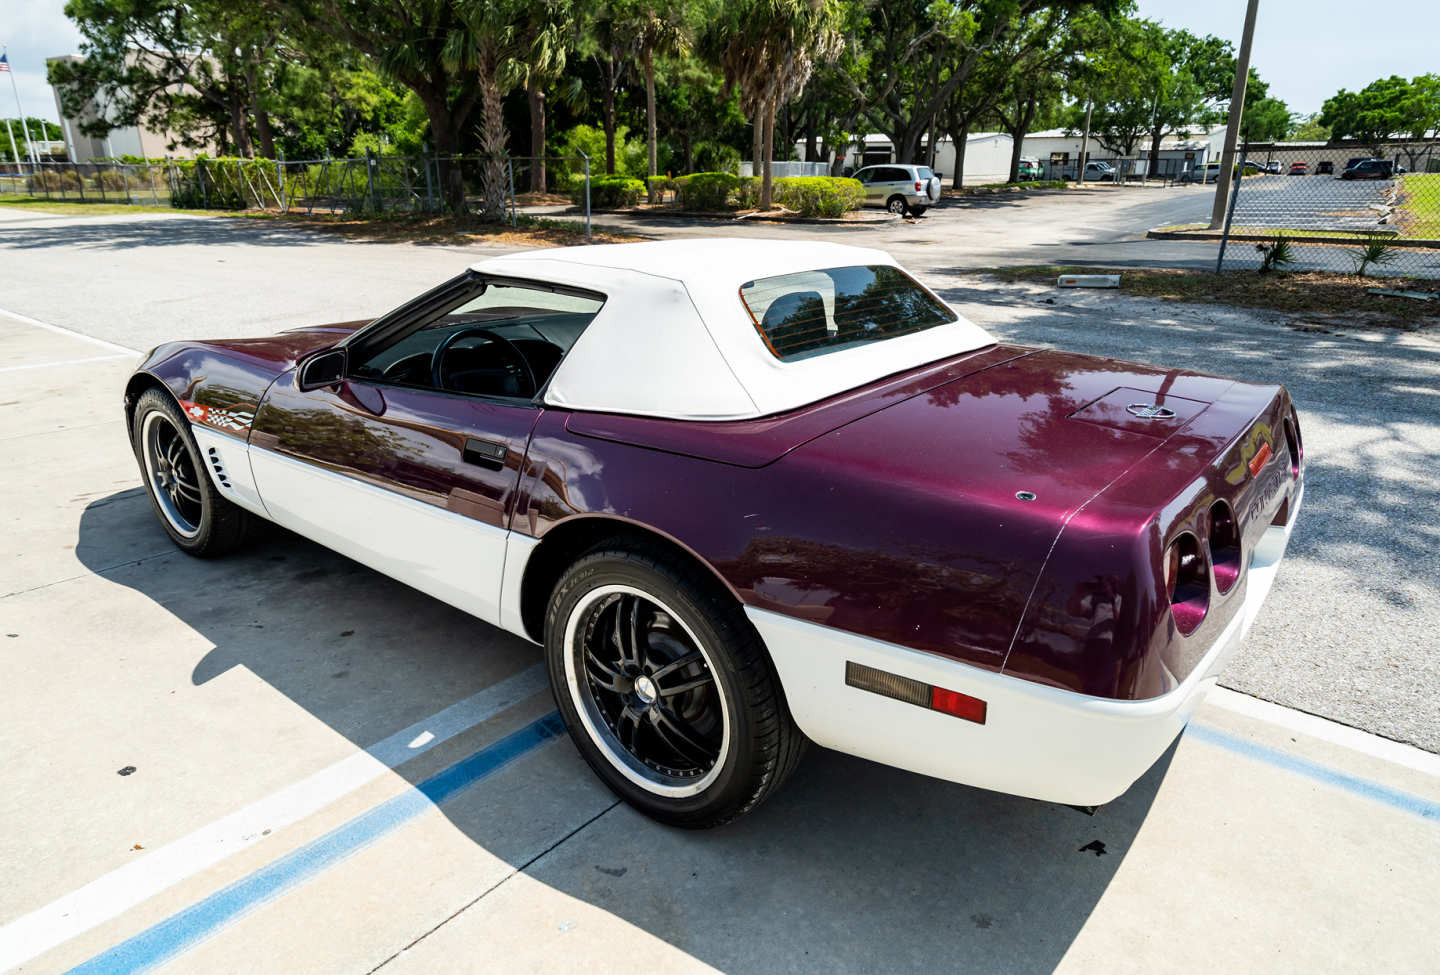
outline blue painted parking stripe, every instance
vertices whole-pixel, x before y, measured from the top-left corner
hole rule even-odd
[[[1243,756],[1251,758],[1342,790],[1433,821],[1440,821],[1440,803],[1354,775],[1340,771],[1329,766],[1258,743],[1205,724],[1191,723],[1185,731],[1185,735]]]
[[[74,973],[135,973],[148,971],[186,952],[259,907],[344,860],[428,810],[457,795],[552,738],[564,734],[563,722],[555,711],[481,749],[400,794],[159,923],[70,970]]]

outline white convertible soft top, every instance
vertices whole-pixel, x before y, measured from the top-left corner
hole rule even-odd
[[[992,336],[957,314],[957,322],[793,361],[780,361],[761,338],[740,296],[740,287],[756,278],[837,267],[898,264],[882,250],[828,243],[748,239],[689,239],[528,251],[478,262],[475,271],[579,287],[605,294],[606,303],[557,368],[546,389],[545,402],[562,408],[697,420],[748,419],[788,411],[904,370],[994,343]]]

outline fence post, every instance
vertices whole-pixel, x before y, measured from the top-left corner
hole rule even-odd
[[[202,209],[208,209],[208,190],[206,184],[206,170],[203,158],[197,158],[195,168],[198,177],[202,195]]]
[[[581,154],[584,164],[585,196],[586,240],[591,239],[591,211],[590,188],[590,171],[588,155],[581,150],[577,150]]]
[[[426,194],[427,212],[435,212],[434,195],[434,188],[431,171],[431,158],[422,151],[422,164],[424,172],[426,187]]]
[[[509,190],[510,213],[511,217],[512,227],[518,226],[515,201],[515,191],[513,165],[513,158],[507,156],[507,166]]]
[[[146,157],[146,171],[148,175],[152,193],[152,204],[158,206],[158,192],[155,183],[154,165],[150,165],[150,158]]]
[[[127,203],[131,205],[135,204],[129,183],[128,165],[122,163],[118,165],[121,171],[122,178],[124,182],[126,193]]]
[[[366,157],[367,189],[375,215],[379,215],[381,210],[378,184],[376,178],[377,161],[373,149],[366,149]]]
[[[48,184],[48,175],[44,169],[44,164],[40,164],[40,168],[38,174],[42,187],[44,190],[47,200],[50,199],[50,192]],[[61,189],[62,200],[64,196],[62,184]],[[32,167],[32,173],[36,170]]]
[[[97,186],[100,196],[102,202],[109,202],[104,189],[101,167],[104,164],[100,162],[91,162],[95,172],[97,180]]]
[[[277,155],[275,161],[276,185],[279,196],[279,201],[282,213],[288,213],[288,196],[285,189],[284,172],[284,159],[283,150],[277,150]]]
[[[1217,259],[1216,270],[1218,275],[1221,271],[1241,184],[1243,180],[1245,163],[1248,152],[1248,146],[1242,145],[1240,157],[1238,164],[1238,175],[1235,177],[1223,230]]]

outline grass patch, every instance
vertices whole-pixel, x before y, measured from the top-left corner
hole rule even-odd
[[[177,209],[168,205],[111,203],[49,198],[42,196],[6,196],[0,196],[0,205],[38,212],[44,212],[65,215],[104,215],[130,213],[167,213],[214,214],[222,211],[193,210]]]
[[[1423,174],[1409,173],[1401,177],[1402,184],[1401,195],[1398,208],[1402,225],[1408,236],[1420,238],[1440,238],[1440,174]]]
[[[1416,328],[1440,324],[1440,300],[1429,302],[1368,294],[1370,288],[1427,292],[1440,296],[1440,281],[1414,278],[1379,278],[1329,272],[1272,273],[1262,276],[1253,271],[1236,270],[1220,273],[1186,269],[1157,269],[1035,266],[987,269],[984,273],[1003,281],[1053,284],[1060,274],[1120,274],[1122,293],[1146,298],[1259,309],[1323,319],[1329,324]]]
[[[550,246],[565,246],[589,243],[610,243],[646,240],[644,236],[593,227],[593,236],[586,239],[584,220],[560,220],[519,215],[516,225],[483,221],[473,215],[459,216],[432,214],[399,214],[380,217],[249,211],[231,215],[303,226],[356,239],[380,241],[466,244],[481,239],[503,244]]]

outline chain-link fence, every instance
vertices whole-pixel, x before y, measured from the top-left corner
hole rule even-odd
[[[359,158],[298,160],[240,159],[161,159],[130,162],[99,160],[86,163],[14,163],[0,165],[0,199],[6,196],[61,201],[170,206],[186,209],[259,210],[365,216],[451,212],[494,213],[516,223],[522,207],[562,203],[575,205],[589,221],[589,161],[584,155],[543,157],[479,156],[400,156],[371,154]]]
[[[1237,158],[1236,175],[1217,264],[1220,269],[1323,270],[1381,276],[1440,277],[1440,150],[1440,146],[1368,147],[1344,146],[1289,147],[1282,145],[1245,145]]]

